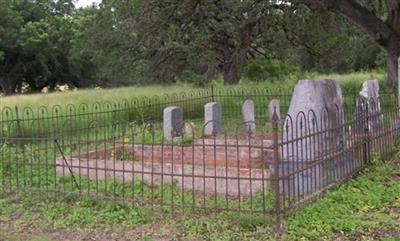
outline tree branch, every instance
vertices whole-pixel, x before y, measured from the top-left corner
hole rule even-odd
[[[399,34],[400,32],[400,15],[399,11],[400,7],[400,1],[398,0],[386,0],[387,12],[388,10],[387,24],[389,24],[393,30]]]
[[[358,26],[367,33],[370,38],[377,43],[383,47],[387,48],[389,44],[389,39],[395,34],[397,35],[386,23],[376,16],[366,8],[361,5],[354,0],[304,0],[305,3],[317,5],[328,10],[341,14],[354,24]]]

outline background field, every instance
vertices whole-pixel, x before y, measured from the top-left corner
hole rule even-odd
[[[155,95],[161,96],[164,94],[179,93],[183,93],[211,87],[210,86],[202,87],[181,83],[175,83],[177,84],[141,86],[136,86],[116,88],[106,89],[84,89],[76,91],[60,92],[43,94],[21,95],[17,95],[9,97],[0,97],[0,107],[10,106],[11,107],[17,106],[21,108],[29,107],[36,109],[42,106],[66,105],[71,104],[78,105],[82,103],[91,104],[98,102],[103,102],[107,101],[116,102],[126,99],[128,100],[133,97],[142,97],[144,96],[151,97]],[[307,73],[300,76],[293,76],[284,81],[264,81],[258,83],[243,81],[238,85],[232,86],[222,86],[222,80],[216,80],[212,82],[217,88],[231,88],[235,89],[246,88],[268,88],[272,90],[279,88],[290,91],[295,85],[299,79],[322,79],[326,78],[331,79],[336,79],[341,81],[343,91],[352,91],[357,92],[359,91],[363,81],[371,79],[377,79],[382,83],[381,87],[383,91],[388,91],[385,87],[386,76],[384,72],[378,72],[360,72],[340,75],[338,74],[329,74]]]

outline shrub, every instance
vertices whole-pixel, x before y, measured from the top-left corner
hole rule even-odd
[[[298,71],[297,67],[288,63],[282,62],[274,59],[266,58],[258,58],[249,62],[245,68],[244,76],[251,80],[259,82],[267,79],[272,81],[279,80],[290,75],[297,73]]]

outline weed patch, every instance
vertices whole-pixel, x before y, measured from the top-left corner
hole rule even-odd
[[[346,182],[334,190],[328,192],[317,202],[309,206],[299,210],[290,216],[286,224],[288,233],[291,238],[295,238],[314,239],[322,237],[328,237],[336,233],[350,233],[354,230],[360,229],[367,230],[378,228],[388,231],[398,228],[398,224],[394,218],[385,214],[385,207],[399,199],[400,195],[400,182],[391,182],[390,180],[395,170],[399,170],[399,164],[394,165],[386,162],[379,162],[367,169],[359,176]]]

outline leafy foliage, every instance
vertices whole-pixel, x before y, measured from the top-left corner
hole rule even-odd
[[[79,9],[75,8],[72,0],[17,0],[0,2],[0,87],[4,94],[38,92],[45,88],[54,91],[57,85],[67,85],[80,88],[98,86],[105,87],[144,84],[187,82],[202,86],[221,76],[225,84],[237,84],[244,74],[247,79],[257,81],[268,79],[273,81],[283,79],[297,70],[303,71],[338,72],[357,71],[384,67],[384,52],[371,42],[358,30],[350,25],[343,19],[326,11],[296,2],[289,5],[278,1],[252,1],[248,0],[200,1],[191,0],[149,1],[139,0],[129,1],[103,0],[100,5]]]
[[[49,0],[34,1],[26,0],[18,0],[14,1],[2,1],[0,4],[1,19],[0,24],[0,35],[5,37],[0,42],[0,50],[2,53],[0,72],[0,85],[4,92],[11,94],[17,90],[21,90],[26,84],[31,91],[39,91],[47,86],[52,89],[58,84],[70,83],[71,77],[69,70],[68,54],[70,46],[70,42],[73,27],[72,22],[73,7],[72,0],[53,1]]]
[[[246,67],[245,72],[245,76],[250,79],[256,81],[262,81],[269,80],[273,81],[277,80],[281,80],[284,78],[296,73],[298,70],[295,66],[287,63],[283,63],[276,60],[264,58],[264,59],[258,58],[249,62]]]

